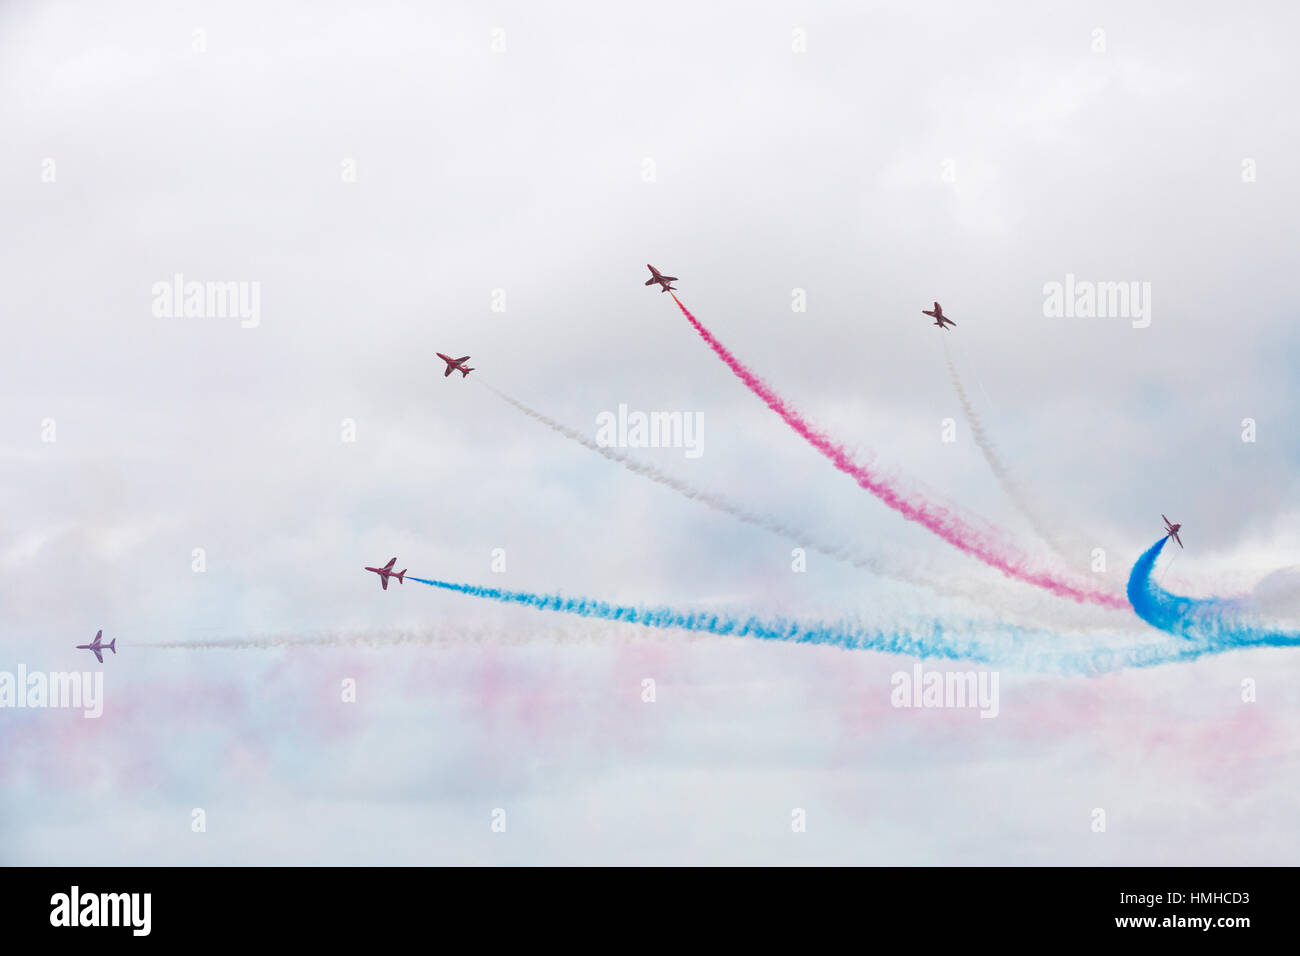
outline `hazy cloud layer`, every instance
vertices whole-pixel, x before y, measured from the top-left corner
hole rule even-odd
[[[968,397],[1015,479],[1073,540],[1105,549],[1113,584],[1159,533],[1161,511],[1184,523],[1185,550],[1162,581],[1192,593],[1245,593],[1263,578],[1270,613],[1300,617],[1288,569],[1300,563],[1296,436],[1300,327],[1290,286],[1298,226],[1293,6],[1139,8],[1113,2],[1071,12],[1025,4],[991,13],[959,4],[662,4],[646,9],[383,5],[142,2],[112,10],[49,2],[0,7],[0,197],[5,207],[0,439],[0,670],[97,668],[80,644],[102,627],[120,650],[106,661],[106,716],[0,711],[0,850],[6,862],[970,862],[1281,863],[1295,858],[1297,663],[1277,650],[1091,680],[1004,675],[1000,718],[890,708],[889,676],[911,660],[641,633],[494,607],[408,585],[382,592],[360,568],[396,556],[414,574],[521,589],[799,617],[1047,619],[1075,639],[1095,625],[1150,639],[1136,618],[1097,618],[981,568],[871,499],[779,424],[699,343],[668,296],[642,286],[647,261],[679,277],[681,300],[734,351],[847,446],[1049,553],[990,472],[967,426],[937,335],[919,310],[941,300]],[[599,413],[627,407],[703,414],[705,450],[629,449],[654,467],[822,541],[845,541],[954,586],[949,599],[809,553],[807,573],[791,573],[792,543],[645,481],[529,421],[479,387],[476,376],[592,437]],[[1044,315],[1045,284],[1081,281],[1150,283],[1151,322]],[[141,644],[342,634],[441,634],[446,647],[169,651]],[[258,316],[159,317],[154,287],[185,280],[257,284]],[[444,379],[436,351],[473,355],[474,375]],[[493,807],[512,811],[508,836],[487,830]],[[209,832],[189,833],[191,808],[210,808]],[[790,834],[791,808],[809,808],[808,833]],[[338,702],[343,678],[358,680],[358,704]],[[1088,832],[1093,808],[1107,808],[1109,832]],[[658,681],[657,702],[640,702],[642,679]],[[115,812],[88,822],[87,800]]]

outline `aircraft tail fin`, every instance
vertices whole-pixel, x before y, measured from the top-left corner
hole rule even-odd
[[[108,649],[114,653],[116,653],[115,648],[115,643],[116,639],[114,638],[110,643],[110,645],[108,645]]]
[[[403,570],[397,573],[396,576],[400,583],[404,583],[404,575],[407,569],[403,569]]]
[[[468,376],[469,372],[475,370],[471,367],[462,367],[460,370],[462,373],[463,378]]]

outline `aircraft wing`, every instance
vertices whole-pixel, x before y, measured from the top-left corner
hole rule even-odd
[[[465,361],[469,360],[470,356],[466,355],[455,360],[455,363],[458,364],[464,363]]]
[[[1183,546],[1178,534],[1175,531],[1172,535],[1179,545],[1181,549]]]
[[[380,578],[382,587],[386,592],[388,585],[388,576],[381,573]]]
[[[454,366],[449,362],[445,371],[444,376],[445,377],[449,376],[454,370]]]
[[[96,647],[90,647],[99,663],[103,663],[102,653],[100,648]]]
[[[395,564],[396,557],[394,557],[384,566],[384,570],[391,570]]]

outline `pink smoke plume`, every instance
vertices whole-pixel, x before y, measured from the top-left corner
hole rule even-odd
[[[778,394],[723,346],[673,294],[674,300],[699,335],[738,378],[773,411],[841,471],[853,478],[859,485],[908,520],[918,523],[955,547],[1014,579],[1037,586],[1062,597],[1112,608],[1128,608],[1128,602],[1118,595],[1079,584],[1051,572],[1030,568],[1027,558],[944,507],[933,504],[916,492],[906,492],[870,469],[855,462],[847,451],[811,425]]]

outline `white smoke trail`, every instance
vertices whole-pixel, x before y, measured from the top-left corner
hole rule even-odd
[[[932,583],[919,581],[887,567],[879,556],[856,551],[848,547],[810,539],[804,529],[796,529],[745,508],[715,493],[698,488],[647,463],[638,461],[623,453],[600,444],[585,435],[550,418],[486,383],[481,384],[508,404],[557,433],[621,465],[628,470],[719,512],[730,515],[745,523],[758,527],[834,559],[877,574],[929,587]]]
[[[1082,557],[1088,548],[1072,536],[1063,533],[1058,519],[1048,518],[1033,497],[1017,481],[1001,457],[995,443],[970,399],[957,370],[945,336],[943,346],[950,378],[978,448],[1003,491],[1037,534],[1062,561],[1079,574],[1087,574],[1092,571]]]
[[[404,647],[446,648],[481,647],[519,647],[537,645],[623,646],[629,643],[698,642],[716,638],[706,634],[691,632],[676,634],[629,624],[621,624],[602,621],[567,620],[563,623],[521,629],[517,628],[447,625],[430,628],[395,630],[381,633],[358,631],[322,632],[306,635],[288,633],[254,636],[132,642],[120,647],[171,650],[249,650],[270,651],[299,648],[330,649],[358,649]]]
[[[772,639],[837,646],[843,649],[868,649],[866,637],[892,634],[853,618],[838,622],[797,624],[779,619],[765,623],[754,617],[731,617],[724,612],[674,612],[666,608],[642,608],[639,622],[621,619],[631,610],[596,601],[524,594],[533,604],[555,611],[578,605],[571,613],[605,613],[602,617],[573,617],[549,626],[473,627],[446,626],[380,633],[364,632],[317,633],[308,637],[295,634],[131,643],[127,648],[217,652],[224,650],[273,652],[289,649],[373,649],[417,647],[449,652],[463,649],[527,647],[536,645],[621,648],[636,644],[695,645],[703,642]],[[1012,625],[991,626],[969,621],[949,631],[930,618],[905,624],[878,652],[909,657],[937,656],[963,660],[994,662],[1018,670],[1051,674],[1091,674],[1200,656],[1205,650],[1183,640],[1151,641],[1149,633],[1135,640],[1133,634],[1114,630],[1097,632],[1028,631]],[[473,594],[484,589],[432,581],[421,582]],[[519,594],[508,594],[501,598],[514,603]],[[668,613],[681,622],[660,620]],[[725,622],[737,624],[733,632]]]
[[[480,384],[509,405],[558,434],[641,476],[714,510],[784,538],[795,544],[856,568],[911,585],[925,588],[940,596],[958,598],[995,610],[1006,619],[1014,614],[1047,626],[1102,627],[1113,629],[1121,618],[1106,609],[1076,606],[1065,607],[1059,602],[1052,602],[1050,614],[1044,601],[1034,594],[1028,603],[1008,599],[1006,592],[995,594],[988,586],[929,574],[917,568],[887,563],[883,557],[846,544],[838,544],[810,537],[806,528],[790,526],[744,507],[716,493],[696,487],[649,464],[635,459],[620,451],[601,445],[591,438],[547,416],[480,379]]]

